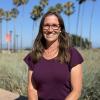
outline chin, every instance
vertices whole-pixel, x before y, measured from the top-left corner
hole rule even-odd
[[[56,41],[58,39],[47,39],[46,38],[47,42],[51,43]]]

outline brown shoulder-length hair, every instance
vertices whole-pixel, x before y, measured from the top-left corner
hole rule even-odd
[[[38,34],[34,42],[32,52],[31,54],[33,59],[33,62],[36,63],[41,59],[44,49],[45,47],[46,49],[46,41],[43,35],[43,29],[44,21],[47,16],[54,15],[58,18],[59,24],[61,29],[61,33],[60,33],[58,38],[59,44],[59,52],[57,58],[61,63],[67,62],[67,64],[70,60],[69,47],[70,49],[70,42],[68,33],[65,31],[65,28],[63,20],[61,16],[55,12],[47,12],[42,18],[40,23],[39,30]]]

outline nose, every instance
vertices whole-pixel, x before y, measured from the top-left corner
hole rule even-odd
[[[52,26],[49,26],[48,32],[53,32],[53,30]]]

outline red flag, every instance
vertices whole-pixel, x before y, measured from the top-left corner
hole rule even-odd
[[[10,42],[11,40],[11,34],[9,33],[7,33],[5,38],[6,42]]]

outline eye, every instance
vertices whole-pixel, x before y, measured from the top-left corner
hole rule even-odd
[[[50,24],[52,25],[48,24],[44,24],[43,27],[44,30],[48,30],[50,27],[54,30],[58,30],[59,28],[59,24]]]
[[[56,24],[51,25],[54,27],[58,27],[58,25]]]
[[[44,27],[49,27],[51,25],[45,24]]]
[[[44,30],[48,30],[49,26],[46,24],[42,26],[44,27],[43,28]]]

